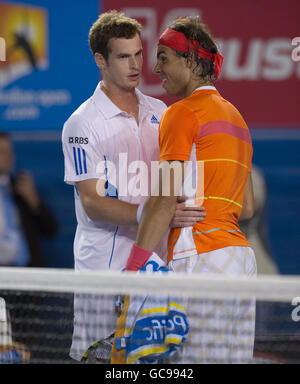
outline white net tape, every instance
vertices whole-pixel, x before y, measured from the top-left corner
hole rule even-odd
[[[245,298],[254,297],[258,300],[282,302],[290,302],[296,297],[300,296],[300,277],[294,276],[259,276],[254,278],[240,277],[231,277],[203,275],[189,275],[179,274],[166,276],[129,273],[78,271],[67,269],[11,268],[0,268],[0,289],[5,289],[54,292],[107,293],[115,294],[117,292],[124,294],[149,293],[158,293],[167,294],[171,292],[175,295],[182,295],[191,297],[220,298]]]

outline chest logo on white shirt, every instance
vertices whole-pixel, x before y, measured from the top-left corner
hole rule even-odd
[[[159,124],[160,123],[158,119],[153,115],[151,119],[151,123],[155,124]]]
[[[69,137],[69,144],[88,144],[89,140],[88,138],[84,137]]]

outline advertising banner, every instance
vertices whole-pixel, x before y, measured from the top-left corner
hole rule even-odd
[[[0,2],[0,31],[2,56],[0,63],[0,124],[1,130],[59,130],[66,119],[93,90],[98,79],[98,73],[88,46],[88,32],[91,25],[97,18],[99,6],[98,0],[91,0],[87,2],[62,0],[35,0],[19,2],[6,0]]]

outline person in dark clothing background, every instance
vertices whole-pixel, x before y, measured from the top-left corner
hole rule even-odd
[[[12,173],[14,166],[14,150],[9,135],[0,131],[0,266],[19,266],[42,267],[46,266],[46,261],[40,243],[40,236],[53,237],[57,234],[57,222],[55,216],[42,200],[38,193],[33,179],[29,172],[25,171],[21,171],[13,178]]]
[[[42,200],[38,192],[31,174],[27,171],[22,171],[13,176],[15,155],[10,135],[0,131],[0,267],[47,267],[46,259],[40,243],[41,236],[53,237],[57,234],[58,226],[55,216]],[[46,343],[47,321],[47,314],[44,309],[48,304],[47,299],[39,293],[7,291],[1,290],[0,296],[5,301],[10,320],[13,342],[22,343],[29,351],[32,359],[40,358],[42,345]],[[0,333],[0,347],[2,345]]]

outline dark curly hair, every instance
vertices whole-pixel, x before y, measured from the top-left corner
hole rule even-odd
[[[213,54],[218,53],[218,49],[216,44],[208,28],[201,20],[198,16],[192,16],[188,17],[184,17],[176,19],[169,27],[174,30],[183,33],[189,41],[193,40],[197,41],[199,45],[195,47],[197,51],[200,45],[211,53]],[[184,53],[176,51],[176,55],[187,58],[193,56],[196,63],[196,68],[195,66],[194,72],[198,77],[203,78],[208,78],[212,80],[214,79],[214,64],[212,60],[198,57],[195,53],[191,48],[188,53]]]

